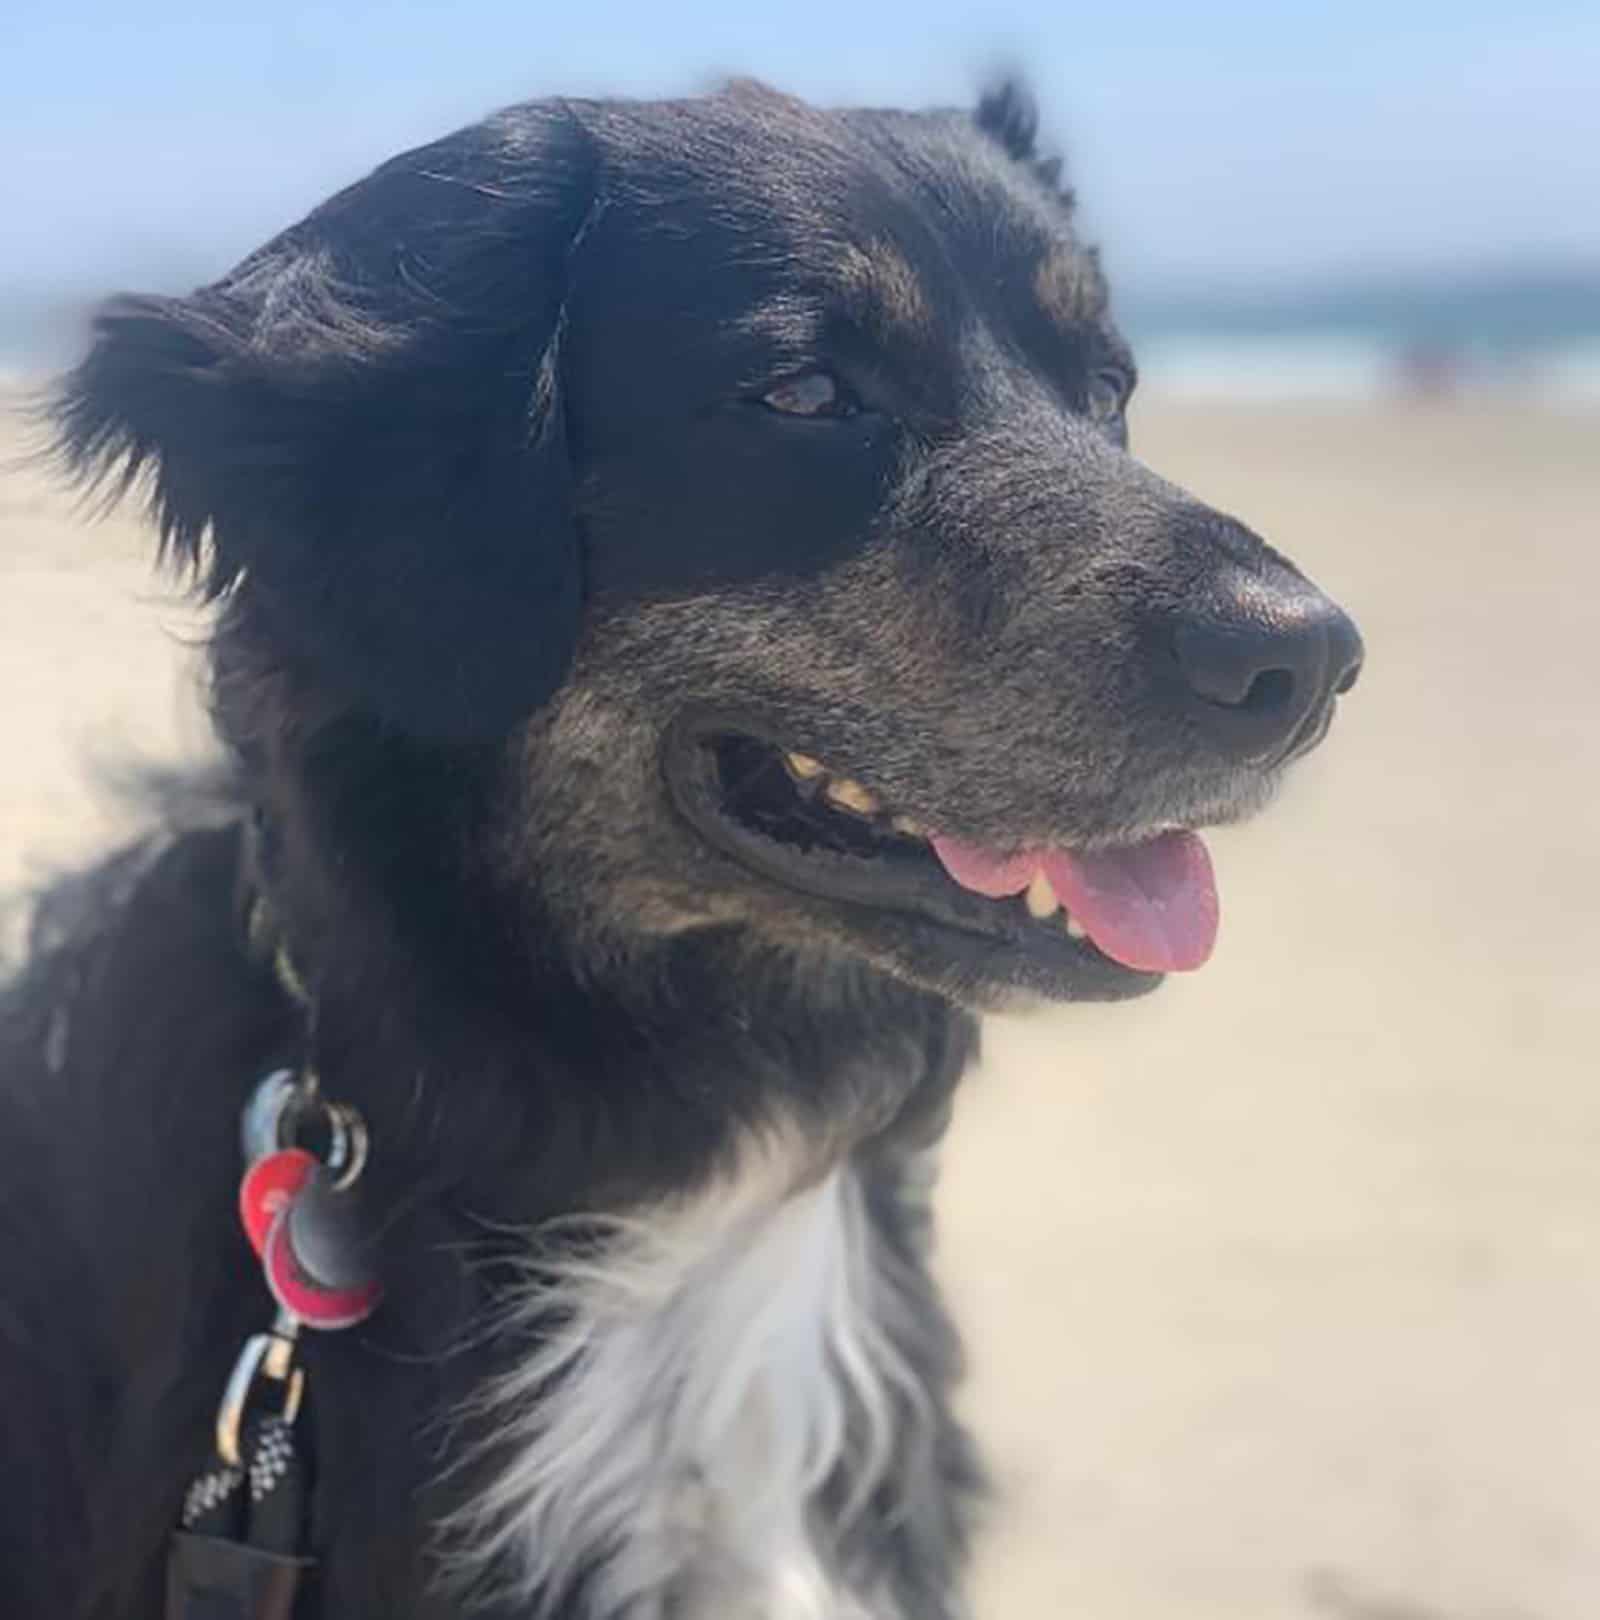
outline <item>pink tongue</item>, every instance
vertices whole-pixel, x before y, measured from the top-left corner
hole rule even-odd
[[[1213,952],[1218,926],[1218,901],[1210,858],[1202,839],[1190,832],[1171,832],[1139,845],[1091,853],[1044,849],[1005,856],[978,846],[935,835],[930,842],[952,880],[966,889],[996,899],[1026,890],[1036,872],[1043,870],[1061,904],[1080,923],[1097,949],[1127,967],[1150,972],[1186,971],[1201,967]]]

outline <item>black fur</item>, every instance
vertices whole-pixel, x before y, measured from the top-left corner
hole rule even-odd
[[[963,946],[942,922],[769,880],[705,837],[675,798],[710,780],[699,725],[710,715],[859,775],[905,812],[966,837],[1096,844],[1243,813],[1263,800],[1285,756],[1242,764],[1208,732],[1166,649],[1173,615],[1227,612],[1236,575],[1295,611],[1322,600],[1276,553],[1144,470],[1122,450],[1131,365],[1053,169],[1036,158],[1032,100],[1010,86],[968,114],[827,113],[746,84],[703,102],[531,104],[390,162],[189,299],[118,299],[60,398],[62,443],[78,475],[145,487],[167,547],[220,600],[213,707],[234,763],[233,808],[199,808],[44,903],[31,960],[0,1006],[0,1424],[8,1469],[0,1494],[0,1615],[152,1620],[164,1545],[237,1344],[267,1313],[232,1212],[241,1101],[265,1069],[299,1055],[304,1020],[242,940],[237,890],[246,814],[259,810],[270,833],[271,905],[317,1002],[315,1055],[328,1089],[365,1111],[376,1148],[360,1190],[389,1293],[371,1325],[309,1346],[322,1587],[305,1612],[342,1620],[512,1615],[434,1583],[435,1528],[482,1483],[463,1403],[525,1346],[484,1332],[530,1229],[554,1215],[638,1207],[703,1180],[747,1133],[784,1119],[862,1167],[878,1237],[919,1279],[913,1359],[939,1417],[936,1467],[898,1480],[850,1551],[918,1618],[954,1614],[976,1466],[948,1407],[955,1344],[925,1271],[925,1213],[904,1182],[975,1048],[970,1013],[1022,987],[1061,996],[1133,994],[1151,981],[1105,964],[1050,965],[1011,933]],[[762,402],[779,382],[827,366],[862,407],[825,421],[780,416]],[[589,1615],[582,1589],[564,1595],[561,1616]],[[1096,406],[1095,378],[1111,376],[1116,408]]]

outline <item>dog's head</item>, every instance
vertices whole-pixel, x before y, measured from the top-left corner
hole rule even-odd
[[[722,928],[805,952],[841,953],[979,1004],[1020,986],[1060,997],[1126,995],[1206,956],[1216,903],[1197,827],[1236,818],[1263,804],[1285,764],[1319,740],[1361,657],[1354,626],[1285,559],[1129,456],[1124,415],[1135,376],[1093,254],[1078,243],[1054,165],[1035,156],[1031,106],[1009,87],[968,113],[823,112],[751,85],[700,102],[530,104],[390,162],[190,299],[113,303],[62,400],[66,437],[81,466],[146,470],[167,541],[232,596],[232,618],[327,712],[360,712],[422,752],[493,746],[501,765],[494,826],[476,829],[501,875],[592,964],[691,929]]]

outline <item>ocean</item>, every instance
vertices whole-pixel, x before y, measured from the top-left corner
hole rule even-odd
[[[1600,406],[1600,338],[1588,338],[1512,356],[1480,356],[1471,351],[1406,350],[1379,336],[1313,330],[1282,336],[1223,334],[1199,330],[1168,332],[1137,343],[1142,390],[1166,398],[1253,401],[1363,401],[1401,394],[1443,397],[1480,393],[1521,394],[1553,405]]]
[[[1134,343],[1144,384],[1154,393],[1180,397],[1252,400],[1364,400],[1395,394],[1444,396],[1477,392],[1518,393],[1554,403],[1600,403],[1600,266],[1556,270],[1394,277],[1357,277],[1297,287],[1203,293],[1138,289],[1118,306],[1121,320]]]
[[[1362,401],[1400,394],[1441,397],[1478,393],[1515,394],[1557,405],[1600,405],[1600,266],[1561,270],[1345,279],[1308,285],[1195,293],[1185,289],[1137,288],[1117,302],[1118,317],[1134,343],[1144,390],[1152,395],[1190,399]],[[79,344],[91,299],[59,297],[35,288],[0,289],[0,374],[36,374],[68,363]]]

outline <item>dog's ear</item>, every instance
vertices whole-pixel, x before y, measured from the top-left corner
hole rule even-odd
[[[1019,76],[1003,77],[992,84],[981,94],[974,118],[979,128],[1002,147],[1013,160],[1024,163],[1033,161],[1039,121],[1037,103],[1029,86]]]
[[[1039,128],[1038,104],[1024,79],[1013,75],[995,81],[980,97],[973,119],[980,130],[1002,147],[1012,159],[1030,169],[1047,189],[1056,193],[1070,211],[1075,200],[1070,188],[1063,184],[1063,159],[1057,154],[1039,155],[1036,146]]]
[[[574,251],[594,202],[596,161],[585,135],[563,108],[524,107],[390,162],[247,259],[224,280],[183,299],[121,298],[100,310],[89,355],[63,382],[55,407],[62,445],[78,476],[146,486],[167,554],[190,565],[212,595],[231,591],[281,651],[347,698],[412,734],[455,739],[498,736],[550,695],[566,673],[577,635],[582,584],[560,384],[563,313]]]

